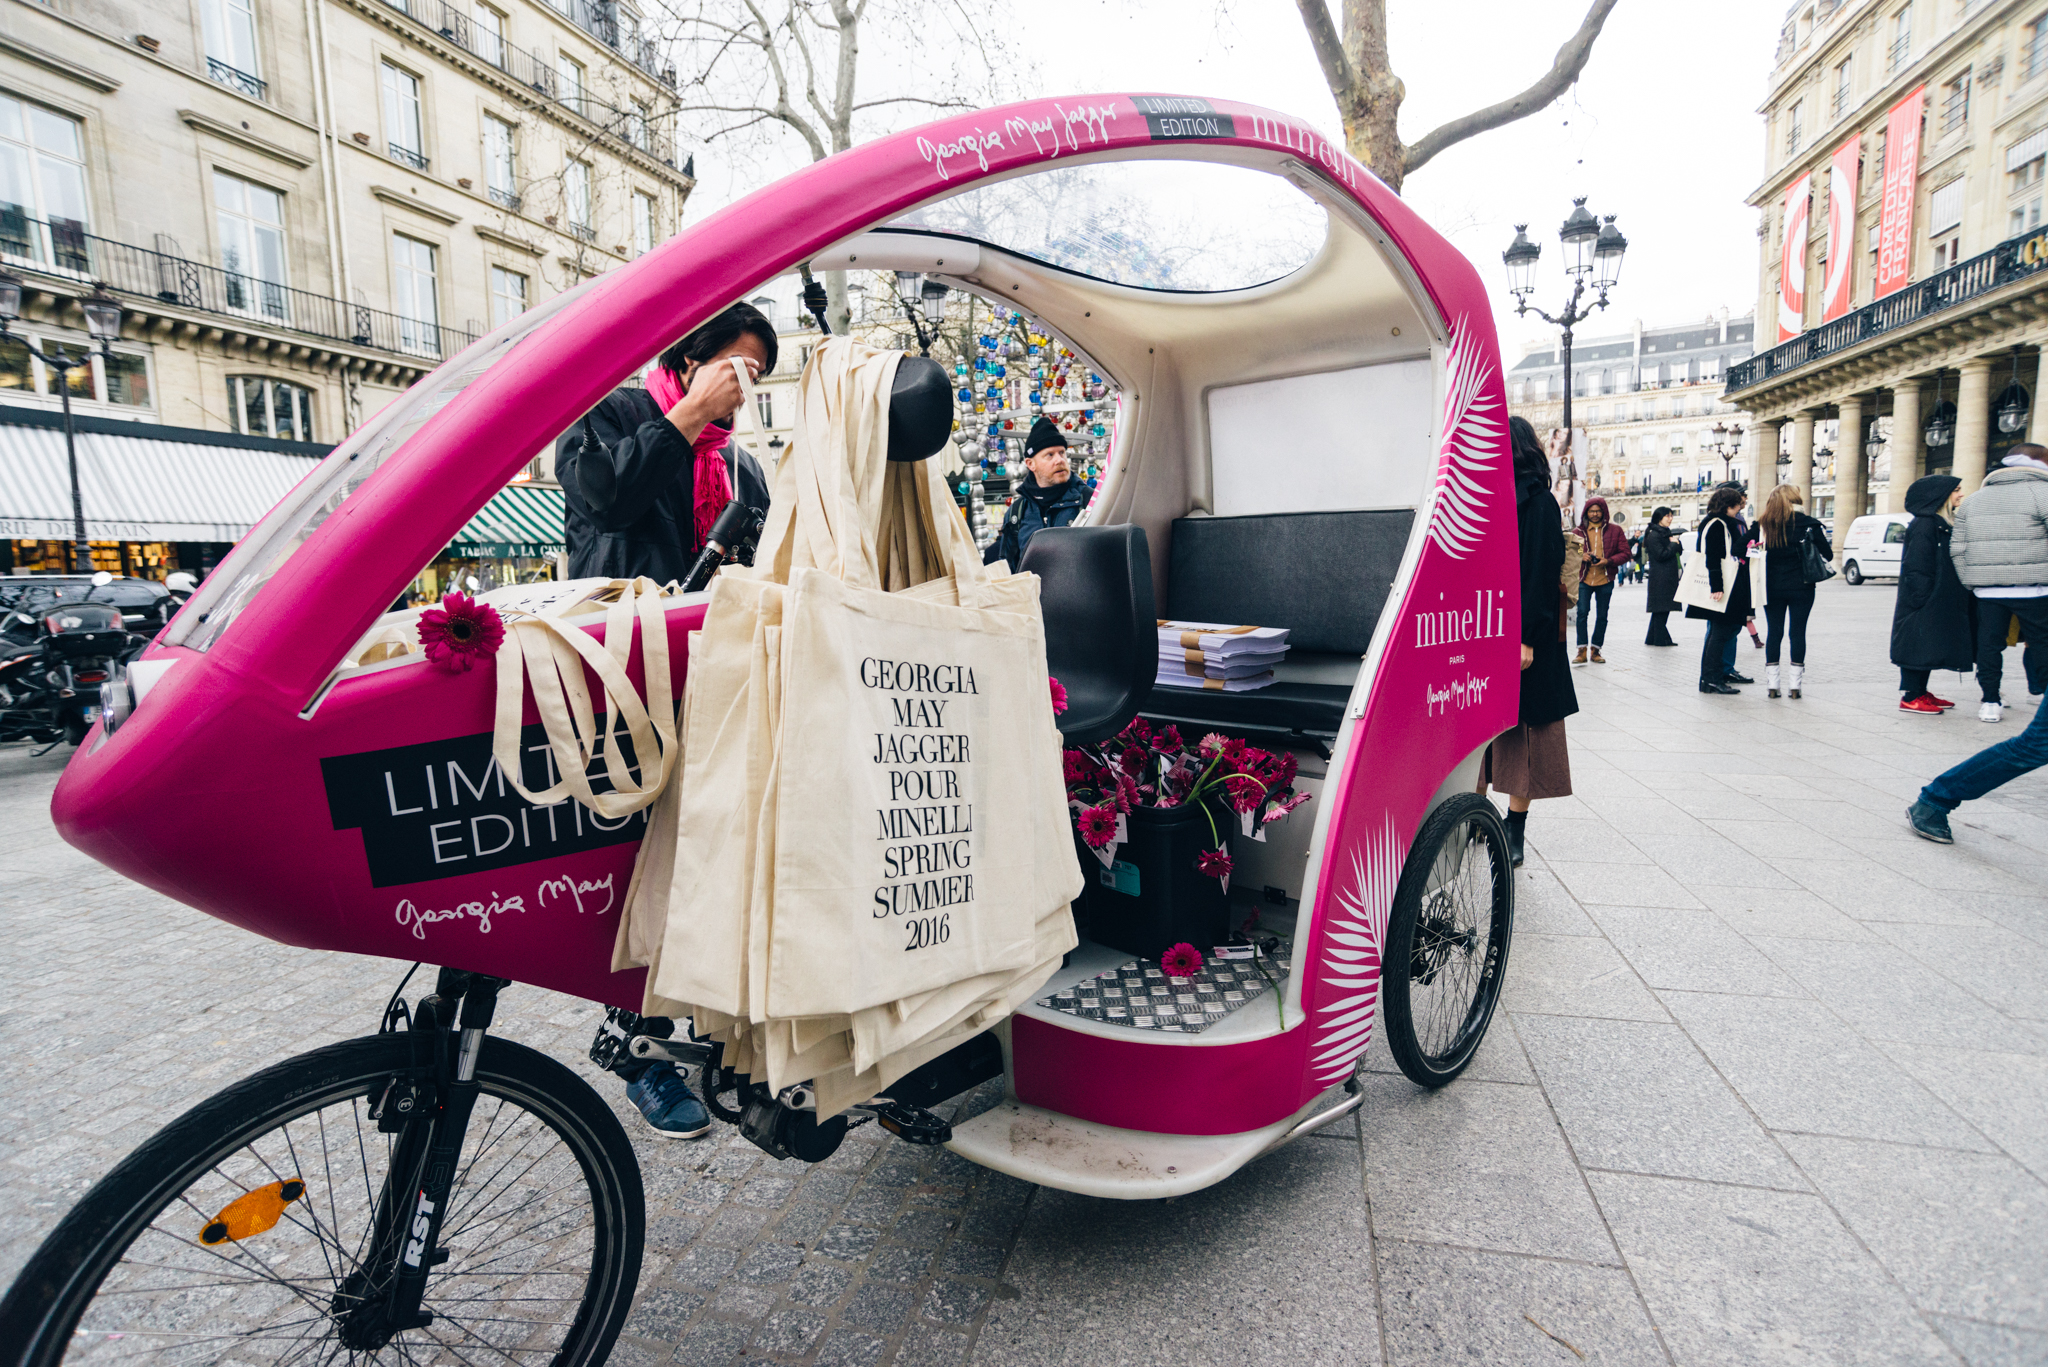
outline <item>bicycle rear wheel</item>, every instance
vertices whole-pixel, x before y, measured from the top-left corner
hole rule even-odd
[[[341,1338],[344,1316],[360,1295],[362,1265],[397,1137],[380,1132],[368,1109],[394,1078],[431,1084],[430,1050],[408,1034],[387,1034],[335,1044],[274,1065],[198,1105],[139,1148],[97,1184],[50,1235],[0,1304],[0,1362],[36,1367],[60,1364],[465,1363],[596,1367],[609,1354],[637,1284],[646,1213],[637,1162],[618,1120],[583,1079],[550,1058],[510,1041],[486,1037],[475,1074],[481,1090],[468,1126],[438,1244],[448,1257],[430,1276],[423,1306],[435,1319],[375,1347],[351,1346]],[[250,1232],[250,1216],[267,1202],[276,1223]],[[401,1191],[419,1174],[397,1174]]]

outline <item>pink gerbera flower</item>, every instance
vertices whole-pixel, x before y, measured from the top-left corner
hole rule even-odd
[[[1050,689],[1053,709],[1056,715],[1064,713],[1069,708],[1069,699],[1068,692],[1057,678],[1049,678]]]
[[[1199,745],[1199,751],[1204,757],[1213,758],[1223,753],[1228,743],[1226,738],[1219,733],[1212,732],[1205,735]]]
[[[418,626],[418,635],[430,662],[451,673],[465,672],[478,662],[494,655],[503,643],[505,632],[500,614],[491,605],[457,592],[446,594],[439,606],[421,613]]]
[[[1117,826],[1117,813],[1113,805],[1106,803],[1082,809],[1078,817],[1079,829],[1083,839],[1092,849],[1100,849],[1108,845],[1115,837]]]
[[[1190,944],[1183,942],[1174,945],[1161,956],[1161,967],[1169,977],[1187,978],[1200,971],[1204,961],[1203,956]]]
[[[1070,787],[1091,781],[1099,772],[1098,766],[1081,751],[1069,748],[1063,751],[1063,775],[1065,783]]]
[[[1225,881],[1233,870],[1233,861],[1230,855],[1222,849],[1205,849],[1198,855],[1196,867],[1199,873]]]

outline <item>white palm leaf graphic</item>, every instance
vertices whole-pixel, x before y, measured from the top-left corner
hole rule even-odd
[[[1448,379],[1435,509],[1429,530],[1430,537],[1445,554],[1461,560],[1476,547],[1487,522],[1485,478],[1492,471],[1505,428],[1497,400],[1486,387],[1492,369],[1468,322],[1461,319],[1453,334],[1447,361]]]
[[[1309,1065],[1317,1081],[1328,1084],[1348,1076],[1370,1041],[1379,1000],[1384,936],[1404,852],[1390,817],[1379,834],[1368,836],[1351,851],[1350,879],[1335,893],[1323,937],[1322,982],[1332,998],[1316,1008]]]

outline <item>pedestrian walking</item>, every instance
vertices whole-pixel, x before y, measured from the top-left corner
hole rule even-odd
[[[1580,569],[1580,589],[1576,616],[1577,652],[1573,664],[1588,663],[1588,618],[1591,611],[1595,619],[1590,641],[1590,662],[1605,663],[1601,652],[1607,629],[1610,600],[1617,572],[1628,560],[1627,537],[1610,519],[1607,501],[1599,497],[1588,498],[1578,530],[1587,548]]]
[[[1746,540],[1735,519],[1745,497],[1739,489],[1721,485],[1711,494],[1706,518],[1696,534],[1693,551],[1703,557],[1713,608],[1687,605],[1686,616],[1708,622],[1708,633],[1703,647],[1698,688],[1701,693],[1725,695],[1738,693],[1724,659],[1733,638],[1751,613],[1751,592],[1744,553]]]
[[[1960,500],[1960,480],[1952,475],[1929,475],[1914,481],[1907,490],[1903,506],[1913,517],[1905,532],[1891,638],[1891,661],[1900,668],[1901,711],[1934,716],[1955,706],[1928,691],[1931,672],[1943,668],[1968,673],[1975,665],[1975,599],[1958,577],[1950,553],[1953,511]]]
[[[1527,816],[1532,800],[1572,794],[1564,718],[1579,710],[1565,646],[1564,590],[1561,581],[1565,560],[1564,536],[1557,503],[1550,492],[1550,464],[1530,422],[1518,416],[1510,418],[1517,508],[1521,610],[1521,671],[1517,726],[1494,740],[1487,751],[1482,782],[1509,796],[1509,813],[1506,819],[1511,863],[1522,864]]]
[[[2048,686],[2048,448],[2025,443],[2012,449],[1998,469],[1957,509],[1950,550],[1959,580],[1975,593],[1978,615],[1975,660],[1982,699],[1978,720],[1993,723],[2001,721],[2003,657],[2012,624],[2017,620],[2026,640],[2022,660],[2029,692],[2039,696]]]
[[[1674,596],[1680,577],[1680,535],[1670,526],[1676,510],[1661,505],[1653,511],[1650,524],[1641,536],[1641,552],[1647,567],[1648,583],[1646,605],[1651,620],[1644,644],[1657,647],[1675,647],[1679,643],[1670,635],[1667,620],[1672,612],[1680,610]]]
[[[2048,765],[2048,705],[2038,707],[2031,722],[2019,735],[1985,749],[1946,771],[1924,787],[1915,802],[1907,809],[1907,817],[1915,833],[1935,843],[1954,843],[1948,817],[1965,801],[1980,798],[2009,781]]]
[[[1747,614],[1731,633],[1723,651],[1722,663],[1725,681],[1732,684],[1745,685],[1755,683],[1754,679],[1740,672],[1737,663],[1742,628],[1747,626],[1753,643],[1762,644],[1757,639],[1754,625],[1755,585],[1750,585],[1751,605]],[[1730,480],[1719,484],[1715,488],[1731,490],[1738,494],[1740,500],[1735,506],[1731,515],[1735,529],[1744,546],[1748,546],[1754,535],[1754,529],[1746,516],[1748,501],[1747,490],[1738,482]]]
[[[1797,486],[1783,483],[1771,492],[1758,522],[1757,532],[1764,548],[1765,612],[1767,622],[1766,659],[1767,697],[1780,697],[1780,653],[1789,623],[1790,648],[1789,695],[1794,699],[1801,698],[1806,650],[1806,626],[1815,598],[1815,584],[1807,577],[1810,553],[1822,566],[1833,559],[1832,546],[1824,525],[1803,511],[1803,495]]]

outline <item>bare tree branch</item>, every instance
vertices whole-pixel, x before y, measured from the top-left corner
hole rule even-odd
[[[852,106],[855,111],[895,104],[912,103],[947,109],[961,109],[974,107],[971,102],[959,99],[935,99],[913,96],[894,96],[883,99],[859,103]]]
[[[1356,85],[1356,75],[1345,53],[1342,36],[1333,20],[1325,0],[1295,0],[1329,88],[1335,94],[1349,90]]]
[[[1478,134],[1531,115],[1552,103],[1580,76],[1603,25],[1618,0],[1594,0],[1578,31],[1558,50],[1552,68],[1527,89],[1516,96],[1440,126],[1407,149],[1403,168],[1404,174],[1413,173],[1446,148]]]

